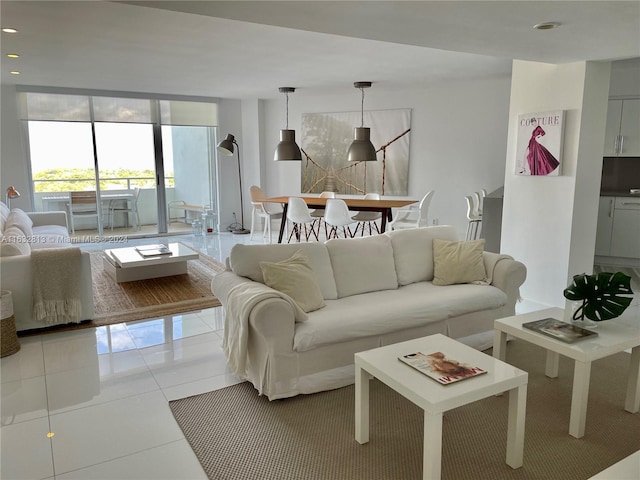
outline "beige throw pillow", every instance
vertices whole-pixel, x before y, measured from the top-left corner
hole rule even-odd
[[[260,262],[260,266],[263,276],[266,285],[291,297],[300,307],[306,313],[322,308],[326,305],[324,301],[320,287],[306,255],[302,251],[297,251],[289,259],[279,262]]]
[[[486,273],[484,264],[483,253],[485,240],[461,241],[457,242],[439,239],[433,239],[434,275],[433,284],[442,286],[447,285],[467,283],[481,283],[486,282]]]

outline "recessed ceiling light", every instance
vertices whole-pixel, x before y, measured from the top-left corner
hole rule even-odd
[[[10,74],[15,75],[20,75],[20,72],[18,71],[11,71]]]
[[[545,23],[540,23],[533,26],[534,29],[541,30],[548,30],[553,29],[559,26],[560,24],[556,22],[543,22]]]
[[[18,30],[14,28],[6,27],[7,28],[2,28],[2,31],[6,33],[18,33]]]
[[[9,58],[13,58],[14,59],[19,58],[19,55],[14,53],[9,53],[11,54],[7,54],[8,59]]]

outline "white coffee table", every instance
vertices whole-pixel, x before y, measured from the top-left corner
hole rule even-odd
[[[355,354],[356,381],[355,388],[355,438],[358,443],[363,444],[369,442],[369,376],[372,375],[424,410],[424,431],[423,478],[433,480],[441,477],[442,425],[444,412],[487,397],[509,391],[506,463],[513,468],[521,467],[523,460],[526,397],[528,374],[521,370],[440,334],[430,336],[390,345]],[[418,351],[426,354],[439,351],[456,360],[484,368],[488,373],[447,385],[443,385],[398,360],[399,356]]]
[[[165,245],[171,250],[171,255],[163,255],[144,257],[133,247],[122,248],[105,250],[103,257],[103,265],[106,271],[115,279],[117,283],[184,274],[187,274],[187,261],[200,258],[198,252],[181,243],[169,243]]]
[[[585,432],[586,416],[591,367],[593,361],[607,357],[628,349],[632,349],[630,365],[627,382],[625,410],[632,413],[638,412],[640,405],[640,322],[638,306],[628,309],[622,316],[611,320],[600,322],[595,330],[599,335],[571,343],[567,343],[524,328],[522,323],[543,319],[548,317],[564,321],[565,310],[560,308],[553,308],[499,319],[494,322],[494,341],[493,356],[504,361],[506,354],[507,336],[510,335],[547,349],[545,375],[551,378],[558,377],[559,354],[575,360],[571,410],[569,424],[569,434],[577,438],[583,437]]]

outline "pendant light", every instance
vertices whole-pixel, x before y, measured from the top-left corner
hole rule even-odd
[[[286,128],[281,130],[280,131],[280,141],[278,144],[274,154],[274,161],[301,161],[302,157],[300,149],[296,143],[295,138],[295,130],[290,130],[288,126],[288,94],[295,92],[295,88],[291,87],[280,87],[279,91],[285,94],[286,98]]]
[[[354,128],[354,140],[348,150],[348,161],[377,161],[377,156],[375,148],[370,140],[370,128],[364,126],[364,89],[371,87],[372,83],[370,82],[355,82],[354,86],[362,91],[361,112],[361,126]]]

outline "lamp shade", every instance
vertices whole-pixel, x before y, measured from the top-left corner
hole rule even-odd
[[[347,157],[348,161],[356,162],[361,161],[377,161],[377,156],[375,148],[370,140],[370,128],[366,127],[356,127],[354,130],[354,139],[349,148]]]
[[[227,134],[225,139],[218,143],[217,148],[218,152],[226,156],[232,156],[235,150],[234,143],[235,139],[232,134]]]
[[[6,193],[6,197],[9,199],[14,199],[20,197],[20,193],[16,190],[14,186],[9,186],[7,189]]]
[[[284,129],[280,131],[280,140],[274,153],[274,161],[301,161],[302,157],[300,149],[295,141],[295,130]]]

